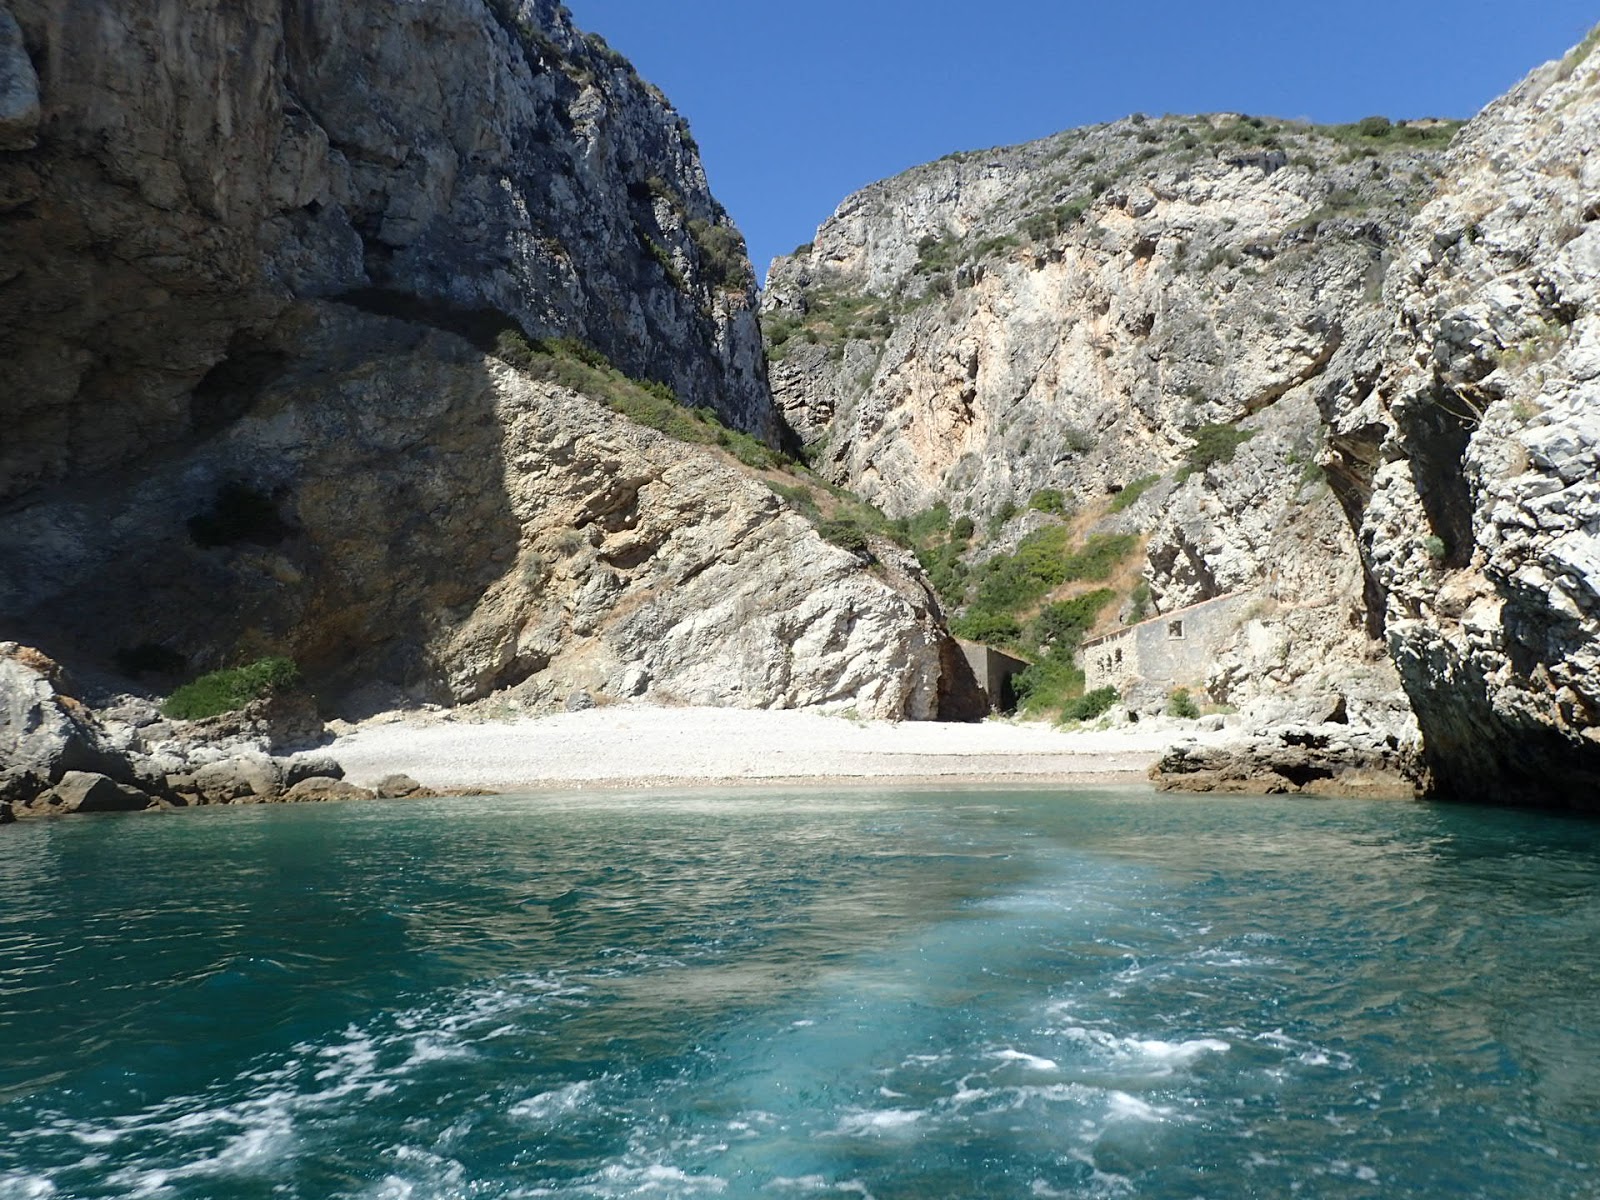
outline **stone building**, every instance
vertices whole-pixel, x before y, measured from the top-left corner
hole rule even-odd
[[[1030,665],[1026,661],[982,643],[957,640],[979,686],[986,694],[990,713],[1008,713],[1015,711],[1017,700],[1011,680]]]
[[[1246,611],[1256,599],[1254,591],[1240,591],[1176,610],[1083,643],[1080,657],[1088,690],[1111,686],[1123,695],[1141,684],[1167,690],[1178,687],[1201,688],[1221,649],[1233,638],[1244,621]]]

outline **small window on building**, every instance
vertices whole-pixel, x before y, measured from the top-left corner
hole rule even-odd
[[[1123,662],[1123,653],[1120,648],[1115,651],[1114,657],[1115,665],[1120,667]]]
[[[1180,640],[1184,638],[1184,623],[1181,619],[1168,622],[1168,635],[1169,639]]]

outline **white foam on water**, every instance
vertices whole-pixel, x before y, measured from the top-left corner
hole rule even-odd
[[[502,1028],[507,1015],[574,997],[578,990],[558,981],[529,977],[466,992],[386,1018],[368,1029],[352,1024],[323,1043],[301,1042],[274,1064],[252,1068],[201,1093],[170,1098],[130,1113],[92,1121],[55,1120],[43,1126],[40,1134],[70,1138],[81,1145],[107,1148],[136,1135],[154,1142],[129,1162],[126,1154],[106,1178],[132,1197],[160,1197],[177,1181],[218,1177],[254,1177],[272,1173],[297,1152],[297,1131],[354,1113],[366,1101],[404,1089],[414,1075],[438,1064],[475,1055],[472,1044],[479,1030]]]
[[[0,1200],[47,1200],[57,1194],[57,1190],[53,1182],[41,1175],[6,1173],[0,1175]]]
[[[475,1058],[477,1053],[459,1039],[444,1039],[422,1036],[415,1039],[411,1055],[399,1068],[402,1072],[427,1063]]]
[[[1004,1062],[1015,1062],[1037,1071],[1052,1071],[1060,1069],[1058,1063],[1050,1059],[1007,1048],[996,1052],[993,1056]]]
[[[864,1200],[873,1200],[872,1194],[863,1181],[854,1179],[835,1182],[820,1174],[810,1174],[798,1177],[777,1177],[765,1184],[765,1190],[803,1191],[813,1193],[840,1193],[857,1196]]]
[[[1058,1035],[1104,1053],[1116,1064],[1150,1070],[1164,1075],[1190,1063],[1205,1054],[1226,1053],[1232,1049],[1231,1044],[1218,1038],[1207,1037],[1177,1041],[1117,1035],[1108,1031],[1076,1025],[1053,1031]]]
[[[1108,1094],[1108,1107],[1111,1117],[1153,1122],[1164,1121],[1173,1115],[1173,1109],[1157,1107],[1129,1093],[1118,1091],[1113,1091]]]
[[[519,1119],[537,1121],[547,1121],[579,1111],[590,1102],[595,1086],[595,1080],[584,1080],[533,1096],[514,1105],[508,1111],[508,1116]]]
[[[895,1108],[879,1110],[852,1110],[842,1115],[838,1123],[830,1133],[839,1136],[873,1136],[905,1132],[929,1114],[924,1110]]]
[[[372,1188],[362,1193],[364,1200],[432,1200],[469,1195],[465,1169],[460,1163],[415,1147],[401,1146],[389,1152],[397,1162],[397,1171],[387,1176]]]
[[[601,1192],[607,1196],[650,1196],[683,1197],[723,1193],[727,1187],[727,1180],[715,1175],[692,1175],[675,1166],[657,1163],[639,1167],[616,1164],[605,1166],[593,1178],[593,1183],[605,1187],[621,1187],[628,1190]]]

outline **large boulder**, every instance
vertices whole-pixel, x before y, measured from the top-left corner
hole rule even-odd
[[[94,722],[88,711],[71,698],[58,694],[55,680],[62,678],[56,664],[37,650],[7,642],[0,644],[0,799],[25,801],[61,780],[68,770],[103,771],[108,763]]]
[[[280,762],[264,754],[246,752],[200,767],[193,775],[193,787],[207,803],[264,802],[278,798],[284,790],[284,772]]]
[[[375,792],[338,779],[321,776],[304,778],[282,795],[283,803],[302,803],[347,800],[368,800],[374,798]]]
[[[140,811],[151,806],[153,798],[138,788],[119,783],[104,775],[92,772],[68,771],[56,785],[39,795],[22,810],[27,814],[61,814]]]

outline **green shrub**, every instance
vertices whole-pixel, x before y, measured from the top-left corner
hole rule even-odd
[[[1387,138],[1393,131],[1393,122],[1385,116],[1380,116],[1363,117],[1356,125],[1357,132],[1362,136],[1372,138]]]
[[[1035,647],[1052,654],[1069,656],[1076,653],[1084,635],[1093,625],[1099,614],[1117,595],[1112,590],[1103,588],[1062,601],[1051,604],[1042,609],[1029,626],[1029,637]]]
[[[1068,503],[1060,489],[1044,488],[1035,491],[1030,498],[1028,505],[1030,509],[1053,515],[1061,515],[1068,512]]]
[[[1097,441],[1093,434],[1080,426],[1068,425],[1063,432],[1063,443],[1066,449],[1075,453],[1087,453],[1096,447]]]
[[[200,677],[174,691],[162,706],[163,714],[174,719],[197,720],[240,709],[252,702],[271,693],[292,687],[299,682],[300,674],[297,665],[289,658],[271,657],[237,668],[217,671]]]
[[[1099,717],[1120,701],[1120,696],[1116,689],[1111,687],[1101,687],[1074,699],[1068,700],[1062,711],[1062,720],[1089,720]]]
[[[690,235],[697,248],[709,282],[716,289],[742,293],[751,281],[751,269],[744,240],[733,227],[692,219],[688,224]]]
[[[939,237],[932,235],[925,235],[918,243],[918,257],[913,269],[916,274],[931,275],[949,269],[956,264],[959,240],[953,236]]]
[[[1102,581],[1108,579],[1138,545],[1138,538],[1133,535],[1098,534],[1090,538],[1080,550],[1064,558],[1062,566],[1063,581]]]
[[[1186,479],[1189,475],[1203,471],[1214,465],[1232,463],[1238,447],[1254,436],[1256,431],[1243,429],[1233,425],[1212,423],[1201,426],[1192,433],[1194,442],[1187,454],[1187,464],[1179,473],[1180,479]]]
[[[1428,535],[1422,539],[1422,545],[1429,558],[1436,562],[1443,562],[1448,556],[1448,548],[1444,540],[1436,535]]]
[[[1067,550],[1071,532],[1066,525],[1054,525],[1034,531],[1022,539],[1013,555],[997,555],[983,565],[975,604],[996,612],[1012,612],[1038,600],[1052,588],[1071,581],[1104,581],[1137,545],[1138,539],[1132,535],[1095,535],[1076,551]]]
[[[1600,42],[1600,25],[1590,30],[1580,44],[1571,51],[1562,61],[1558,70],[1557,76],[1560,81],[1567,81],[1589,57]]]
[[[672,286],[681,292],[687,289],[686,282],[667,249],[640,225],[635,224],[635,234],[640,246],[645,252],[660,268]]]
[[[630,420],[684,442],[722,447],[744,464],[756,469],[768,469],[786,464],[788,458],[745,433],[727,428],[710,408],[689,409],[680,404],[672,388],[658,381],[633,379],[623,374],[596,348],[574,338],[528,339],[518,331],[506,330],[497,337],[495,356],[528,375],[555,383],[599,401]]]
[[[811,521],[816,522],[820,516],[819,508],[814,494],[810,488],[803,484],[787,485],[769,480],[766,485],[774,492]]]
[[[857,555],[870,557],[870,552],[867,533],[857,524],[848,520],[832,520],[819,523],[816,527],[818,534],[831,543]]]
[[[986,523],[986,537],[991,540],[998,536],[1005,525],[1017,515],[1018,510],[1014,501],[1008,499],[991,515]]]
[[[1149,583],[1145,580],[1141,579],[1130,594],[1130,608],[1126,624],[1138,624],[1147,618],[1150,614],[1152,598]]]
[[[964,542],[970,541],[975,532],[975,524],[970,516],[964,515],[955,520],[951,527],[950,533],[952,540]]]
[[[1020,231],[1028,240],[1036,242],[1048,240],[1064,232],[1079,221],[1092,204],[1090,196],[1081,196],[1029,216],[1021,222]]]
[[[1070,657],[1052,655],[1034,662],[1013,678],[1012,683],[1019,711],[1028,714],[1060,709],[1075,697],[1081,695],[1085,683],[1083,671],[1075,665]]]
[[[1177,688],[1169,694],[1167,713],[1176,718],[1191,719],[1199,717],[1200,712],[1198,707],[1187,688]]]
[[[1161,480],[1161,475],[1146,475],[1135,480],[1127,485],[1113,497],[1108,508],[1111,513],[1120,513],[1132,505]]]
[[[1020,641],[1022,634],[1021,626],[1015,616],[975,606],[966,613],[950,623],[951,633],[960,638],[997,646],[1016,646]]]

